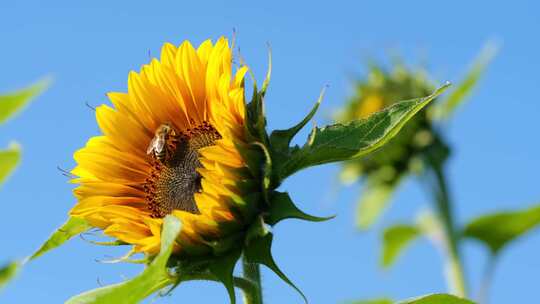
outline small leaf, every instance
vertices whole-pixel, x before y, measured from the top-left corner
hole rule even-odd
[[[463,80],[458,84],[454,88],[445,99],[440,101],[433,109],[434,118],[440,120],[447,119],[456,110],[458,106],[462,104],[473,91],[491,61],[495,56],[497,52],[497,48],[493,43],[488,43],[482,50],[473,63],[469,71]]]
[[[430,294],[432,295],[427,295],[415,298],[397,302],[397,304],[474,304],[474,302],[466,299],[460,298],[459,297],[447,294]]]
[[[14,144],[9,146],[9,148],[4,150],[0,150],[0,183],[4,182],[4,181],[13,171],[16,167],[20,161],[21,157],[20,148],[18,145]]]
[[[397,225],[391,226],[385,229],[383,236],[383,246],[381,263],[383,267],[390,267],[396,260],[406,247],[416,238],[421,234],[420,230],[416,226],[403,224],[399,224]]]
[[[314,129],[307,143],[301,148],[293,148],[289,157],[284,161],[276,164],[278,177],[280,181],[298,171],[308,167],[328,163],[347,160],[361,157],[379,148],[398,133],[408,120],[446,89],[450,84],[446,84],[427,97],[400,102],[372,115],[366,119],[362,119],[343,124],[336,124]]]
[[[51,81],[50,79],[44,79],[28,87],[7,95],[0,95],[0,124],[5,122],[14,115],[19,112],[36,96],[46,89],[49,85]]]
[[[347,304],[392,304],[395,302],[387,298],[382,298],[380,299],[362,300],[353,301],[351,302],[347,302]]]
[[[127,303],[125,304],[137,303],[156,291],[174,283],[174,279],[169,274],[166,266],[173,249],[175,241],[181,229],[181,223],[176,217],[169,215],[164,220],[161,238],[161,247],[160,252],[143,272],[137,276],[124,282],[95,289],[73,297],[66,301],[66,304],[87,304],[91,303],[96,304]]]
[[[296,125],[288,129],[284,130],[276,130],[271,133],[270,138],[270,142],[273,150],[277,152],[284,152],[288,151],[291,141],[296,134],[311,120],[317,111],[322,101],[324,94],[325,90],[323,89],[320,94],[319,98],[311,110],[302,121],[301,121]]]
[[[498,212],[491,214],[481,216],[471,221],[465,228],[463,234],[466,237],[472,238],[482,242],[489,247],[493,254],[497,253],[509,243],[525,234],[535,228],[540,224],[540,206],[535,206],[524,210],[515,211]]]
[[[367,230],[377,219],[379,219],[385,210],[389,202],[391,197],[399,183],[399,178],[394,181],[390,182],[381,181],[377,179],[369,179],[364,187],[357,206],[356,217],[356,223],[360,230]]]
[[[272,226],[285,219],[289,219],[294,218],[308,221],[317,222],[325,221],[334,218],[334,216],[328,217],[318,217],[307,214],[300,210],[294,203],[291,199],[288,193],[282,193],[276,191],[272,196],[270,204],[269,214],[266,222]]]
[[[32,260],[53,249],[61,245],[68,240],[77,235],[91,228],[91,226],[83,219],[75,217],[70,217],[63,225],[52,234],[49,238],[29,259]]]
[[[12,262],[0,268],[0,290],[12,279],[15,277],[18,272],[20,267],[20,263],[16,262]]]
[[[265,236],[257,237],[252,238],[247,245],[244,252],[246,259],[249,263],[256,263],[261,264],[266,266],[270,269],[286,283],[297,291],[302,297],[307,304],[307,299],[300,289],[293,284],[287,277],[279,268],[276,264],[272,256],[271,252],[271,248],[273,237],[272,233],[268,232]]]

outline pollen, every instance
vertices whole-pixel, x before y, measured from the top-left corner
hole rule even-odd
[[[220,134],[209,123],[205,122],[196,127],[180,132],[174,132],[178,135],[169,139],[166,146],[167,151],[165,159],[152,158],[152,169],[144,187],[148,208],[151,212],[154,218],[162,218],[169,214],[174,210],[181,210],[195,214],[199,214],[199,209],[195,201],[194,194],[201,192],[201,176],[196,169],[202,167],[200,160],[199,150],[205,147],[214,145],[215,141],[221,139]]]

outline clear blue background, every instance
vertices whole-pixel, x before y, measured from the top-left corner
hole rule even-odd
[[[50,73],[55,79],[54,85],[25,112],[0,130],[0,143],[3,147],[15,138],[24,146],[24,162],[0,191],[0,262],[30,254],[62,222],[75,202],[71,192],[72,187],[56,167],[73,168],[72,153],[98,132],[93,113],[85,104],[97,105],[106,102],[105,93],[109,91],[126,91],[127,74],[149,60],[149,54],[158,55],[161,44],[168,41],[178,44],[186,38],[198,44],[205,39],[231,34],[234,27],[242,53],[260,80],[266,71],[267,42],[272,43],[274,70],[267,102],[269,129],[290,126],[306,113],[325,84],[330,85],[321,111],[315,119],[324,124],[329,113],[350,95],[352,79],[363,72],[362,60],[367,54],[383,58],[386,51],[398,49],[410,62],[427,61],[434,76],[441,81],[459,79],[486,39],[494,38],[504,43],[501,51],[469,104],[461,108],[447,129],[448,138],[456,148],[451,163],[451,181],[460,223],[491,209],[524,207],[540,200],[538,177],[540,146],[538,139],[540,46],[538,39],[540,6],[532,1],[497,2],[493,1],[324,1],[230,1],[224,2],[162,1],[1,1],[0,6],[0,92],[15,89]],[[417,241],[392,270],[382,271],[377,266],[380,242],[378,232],[360,233],[353,228],[354,200],[358,193],[358,185],[335,192],[336,165],[328,165],[299,173],[282,186],[305,210],[322,215],[337,214],[337,219],[324,223],[286,222],[276,228],[275,257],[287,274],[306,294],[312,303],[337,303],[352,299],[386,296],[401,298],[445,290],[440,256],[426,240]],[[121,255],[123,251],[93,246],[76,238],[59,249],[28,265],[19,276],[0,296],[0,303],[60,303],[70,296],[97,286],[117,282],[140,271],[137,265],[110,265],[97,263],[95,259]],[[531,303],[537,300],[540,234],[533,234],[504,252],[495,276],[491,303]],[[402,187],[379,229],[390,223],[412,219],[419,209],[428,206],[428,199],[412,180]],[[226,303],[224,288],[214,283],[192,282],[180,286],[170,298],[158,299],[156,303]],[[264,271],[265,303],[301,303],[301,298],[273,274]],[[466,262],[475,289],[485,261],[483,247],[470,242],[465,248]]]

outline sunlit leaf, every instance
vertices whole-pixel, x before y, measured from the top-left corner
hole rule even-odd
[[[157,291],[175,282],[169,274],[166,265],[172,252],[174,243],[181,229],[181,222],[175,217],[170,215],[164,218],[163,230],[161,237],[161,247],[160,252],[151,263],[142,273],[135,277],[124,282],[95,289],[73,297],[66,301],[66,304],[101,304],[124,303],[126,304],[137,303]]]
[[[443,92],[450,85],[448,84],[435,91],[432,95],[422,98],[399,102],[367,118],[350,122],[346,124],[336,124],[313,129],[305,145],[300,148],[293,148],[291,154],[285,161],[275,164],[277,177],[280,181],[298,171],[311,166],[357,158],[365,155],[379,148],[399,132],[405,123],[432,100]]]
[[[13,171],[16,167],[20,161],[21,157],[20,148],[18,145],[14,144],[9,147],[9,148],[4,150],[0,150],[0,183],[2,183]]]
[[[389,226],[384,232],[383,237],[383,244],[381,262],[382,267],[388,267],[392,265],[408,245],[422,233],[419,228],[413,225],[398,224],[400,225]]]
[[[540,224],[540,206],[535,206],[524,210],[514,211],[498,212],[491,214],[481,216],[471,221],[465,228],[463,234],[466,237],[472,238],[482,242],[489,247],[492,252],[496,253],[506,246],[510,242],[522,236],[536,227]]]
[[[498,48],[493,44],[489,42],[482,50],[473,63],[465,78],[452,89],[445,99],[440,101],[433,109],[433,114],[435,119],[447,119],[468,97],[476,86],[491,61],[495,56]]]
[[[397,302],[397,304],[474,304],[474,302],[466,299],[460,298],[456,296],[445,294],[430,294],[432,295],[427,295],[415,298]]]
[[[34,259],[51,250],[61,245],[68,240],[77,235],[91,228],[91,226],[83,219],[74,217],[70,217],[63,225],[52,234],[49,238],[30,258],[30,260]]]
[[[0,95],[0,124],[5,122],[14,115],[19,112],[36,96],[46,89],[51,81],[50,79],[44,79],[28,87],[12,93],[4,95]]]
[[[347,304],[392,304],[395,302],[391,300],[386,298],[382,298],[380,299],[362,300],[358,300],[350,302],[347,302]]]
[[[17,273],[19,269],[20,265],[18,262],[12,262],[7,264],[2,267],[0,267],[0,290],[12,279],[14,278]]]

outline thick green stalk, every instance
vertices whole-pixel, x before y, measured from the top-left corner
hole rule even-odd
[[[254,288],[249,290],[243,289],[244,300],[244,304],[263,304],[262,290],[261,281],[261,276],[259,264],[249,263],[244,256],[242,260],[243,264],[243,277],[252,283]]]
[[[458,296],[465,297],[466,295],[466,285],[464,272],[459,247],[459,237],[457,233],[450,197],[444,172],[442,165],[438,163],[433,163],[432,168],[435,176],[436,184],[434,185],[435,201],[436,208],[438,215],[442,222],[444,237],[445,247],[447,258],[445,273],[451,294],[452,293]]]

